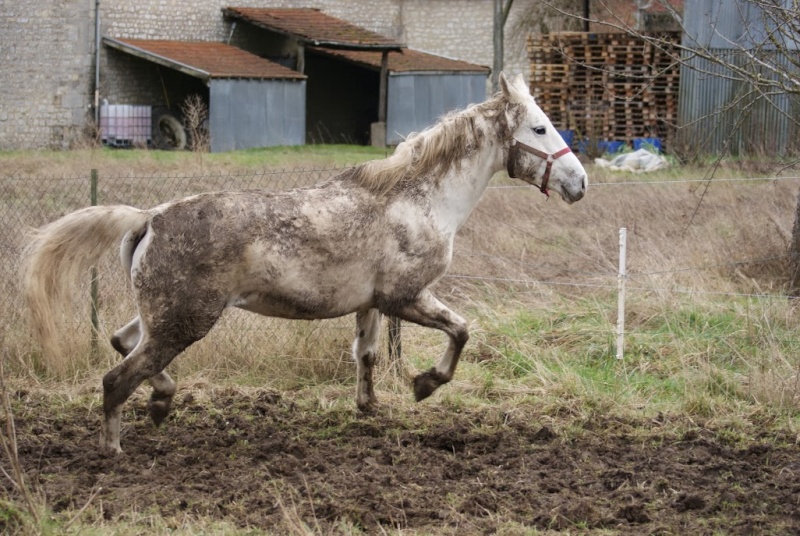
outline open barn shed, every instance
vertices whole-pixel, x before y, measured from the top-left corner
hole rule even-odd
[[[208,108],[208,131],[211,152],[280,145],[305,145],[306,76],[279,64],[232,46],[216,42],[189,42],[157,40],[124,39],[105,37],[102,42],[107,46],[148,64],[131,72],[131,83],[141,83],[134,79],[146,73],[143,78],[161,84],[165,102],[154,103],[154,128],[158,128],[158,110],[165,106],[175,111],[188,95],[199,95]]]
[[[487,67],[406,48],[398,52],[390,52],[388,56],[387,106],[386,115],[386,143],[390,145],[398,144],[412,132],[418,132],[435,123],[440,117],[448,112],[464,108],[470,104],[483,102],[486,98],[486,84],[489,71]],[[327,87],[336,82],[338,72],[350,70],[357,74],[356,78],[363,81],[363,87],[374,90],[381,67],[382,56],[376,52],[339,50],[318,47],[308,51],[307,72],[312,80],[325,81],[318,87]],[[326,108],[324,94],[316,95],[317,83],[309,90],[309,116],[323,119]]]
[[[434,123],[441,114],[485,100],[489,68],[406,48],[402,43],[310,8],[256,8],[228,7],[223,10],[226,17],[238,24],[232,31],[232,43],[251,52],[296,69],[308,76],[307,112],[306,123],[308,141],[324,143],[396,144],[412,132],[419,131]]]

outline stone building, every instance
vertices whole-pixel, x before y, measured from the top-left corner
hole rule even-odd
[[[152,87],[139,87],[130,74],[129,59],[109,53],[98,37],[226,42],[231,32],[231,22],[223,16],[223,8],[236,3],[219,0],[142,0],[135,2],[116,0],[30,0],[24,3],[1,0],[0,14],[0,150],[43,148],[68,148],[82,137],[95,116],[96,104],[105,100],[113,103],[144,104]],[[249,0],[247,4],[254,7],[314,7],[334,16],[400,41],[410,47],[481,65],[492,65],[492,26],[493,0]],[[528,14],[535,4],[532,0],[516,0],[506,26],[505,69],[509,74],[528,73],[524,31],[509,31],[524,14]]]

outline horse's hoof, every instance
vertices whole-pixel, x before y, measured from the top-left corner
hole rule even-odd
[[[357,403],[357,407],[359,414],[364,415],[373,415],[377,413],[380,408],[380,404],[375,400],[371,400],[365,403]]]
[[[103,455],[111,457],[123,454],[118,437],[115,439],[113,434],[108,433],[107,427],[108,425],[104,423],[102,426],[102,430],[98,441],[99,452]]]
[[[434,368],[431,369],[415,377],[413,383],[415,399],[418,402],[427,398],[440,386],[448,381]]]
[[[103,437],[100,442],[100,453],[108,457],[113,457],[124,454],[119,444],[108,443]]]
[[[168,415],[170,411],[172,399],[172,396],[157,396],[154,392],[153,394],[148,402],[147,407],[148,412],[155,426],[159,426],[165,419]]]

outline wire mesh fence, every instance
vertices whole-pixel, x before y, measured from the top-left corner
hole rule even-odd
[[[598,303],[615,302],[618,227],[627,224],[631,234],[629,284],[632,320],[625,328],[641,340],[657,340],[661,330],[635,318],[653,316],[658,300],[674,307],[689,307],[700,296],[710,296],[738,315],[744,299],[761,303],[768,295],[786,299],[773,284],[787,265],[786,237],[775,229],[792,229],[797,180],[740,179],[738,183],[719,178],[717,196],[708,198],[694,225],[689,222],[698,199],[689,180],[635,181],[625,180],[592,186],[591,198],[573,208],[554,201],[546,203],[536,188],[515,186],[497,177],[457,237],[451,272],[436,285],[436,294],[459,313],[480,311],[483,301],[497,307],[533,308],[556,296],[592,296],[592,322],[579,328],[586,342],[582,351],[591,353],[604,339],[613,340],[615,309],[602,310]],[[98,176],[94,199],[91,174],[68,178],[12,177],[0,179],[0,311],[4,319],[5,346],[21,366],[44,376],[53,372],[41,360],[26,324],[17,274],[26,231],[90,204],[124,204],[144,208],[207,191],[253,188],[275,190],[311,186],[342,172],[342,166],[316,169],[267,170],[228,174],[185,174],[138,176]],[[349,355],[355,326],[352,316],[332,320],[290,321],[264,317],[229,308],[212,331],[172,365],[180,377],[200,370],[205,377],[273,377],[289,385],[305,382],[352,380],[355,371]],[[99,317],[98,352],[92,352],[91,294],[89,273],[76,293],[77,305],[69,314],[60,376],[81,373],[90,359],[93,370],[107,370],[119,359],[108,342],[112,333],[135,316],[135,306],[116,251],[109,251],[97,268]],[[433,360],[444,350],[446,339],[441,333],[410,329],[411,325],[403,323],[403,352]],[[565,328],[545,328],[525,335],[546,341]],[[794,327],[787,331],[773,340],[791,339]],[[469,351],[481,353],[480,342],[472,342]],[[388,340],[385,330],[381,343],[385,351]],[[769,218],[753,218],[752,214],[771,214]]]
[[[92,175],[66,178],[4,178],[0,183],[0,284],[5,298],[0,301],[0,311],[5,320],[6,345],[11,347],[13,355],[23,356],[38,372],[47,373],[27,328],[21,295],[19,271],[26,230],[43,225],[73,211],[93,204],[108,205],[120,204],[149,208],[168,201],[208,191],[243,189],[282,190],[313,185],[339,173],[343,168],[330,167],[323,169],[300,169],[230,174],[151,176],[99,176],[93,193]],[[236,310],[227,310],[218,324],[207,337],[189,349],[194,358],[180,361],[192,364],[190,370],[210,368],[224,373],[247,370],[257,372],[261,368],[283,362],[283,358],[291,356],[298,375],[336,378],[353,374],[347,361],[355,323],[349,318],[304,322],[294,322],[262,317]],[[92,359],[109,366],[118,358],[108,342],[112,333],[136,315],[127,277],[120,267],[118,251],[109,251],[96,268],[99,327],[99,352],[92,352],[91,299],[91,278],[88,273],[75,295],[77,305],[66,320],[67,332],[62,343],[63,357],[59,365],[61,374],[75,372],[85,365],[86,356],[96,354]],[[291,375],[291,366],[283,370]]]

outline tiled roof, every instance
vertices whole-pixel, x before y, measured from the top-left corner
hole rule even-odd
[[[240,19],[269,30],[294,36],[307,44],[339,47],[387,49],[404,47],[402,43],[328,15],[317,9],[309,8],[265,8],[227,7],[222,10],[229,17]]]
[[[440,72],[474,72],[487,73],[491,71],[489,67],[448,58],[407,48],[399,52],[389,52],[388,63],[389,72],[423,72],[427,71]],[[380,70],[382,57],[382,52],[368,51],[341,50],[322,47],[315,47],[309,50],[359,64],[372,69]]]
[[[235,47],[217,42],[190,42],[159,40],[121,39],[104,37],[105,44],[131,54],[203,79],[216,78],[296,79],[306,79],[303,74]]]

